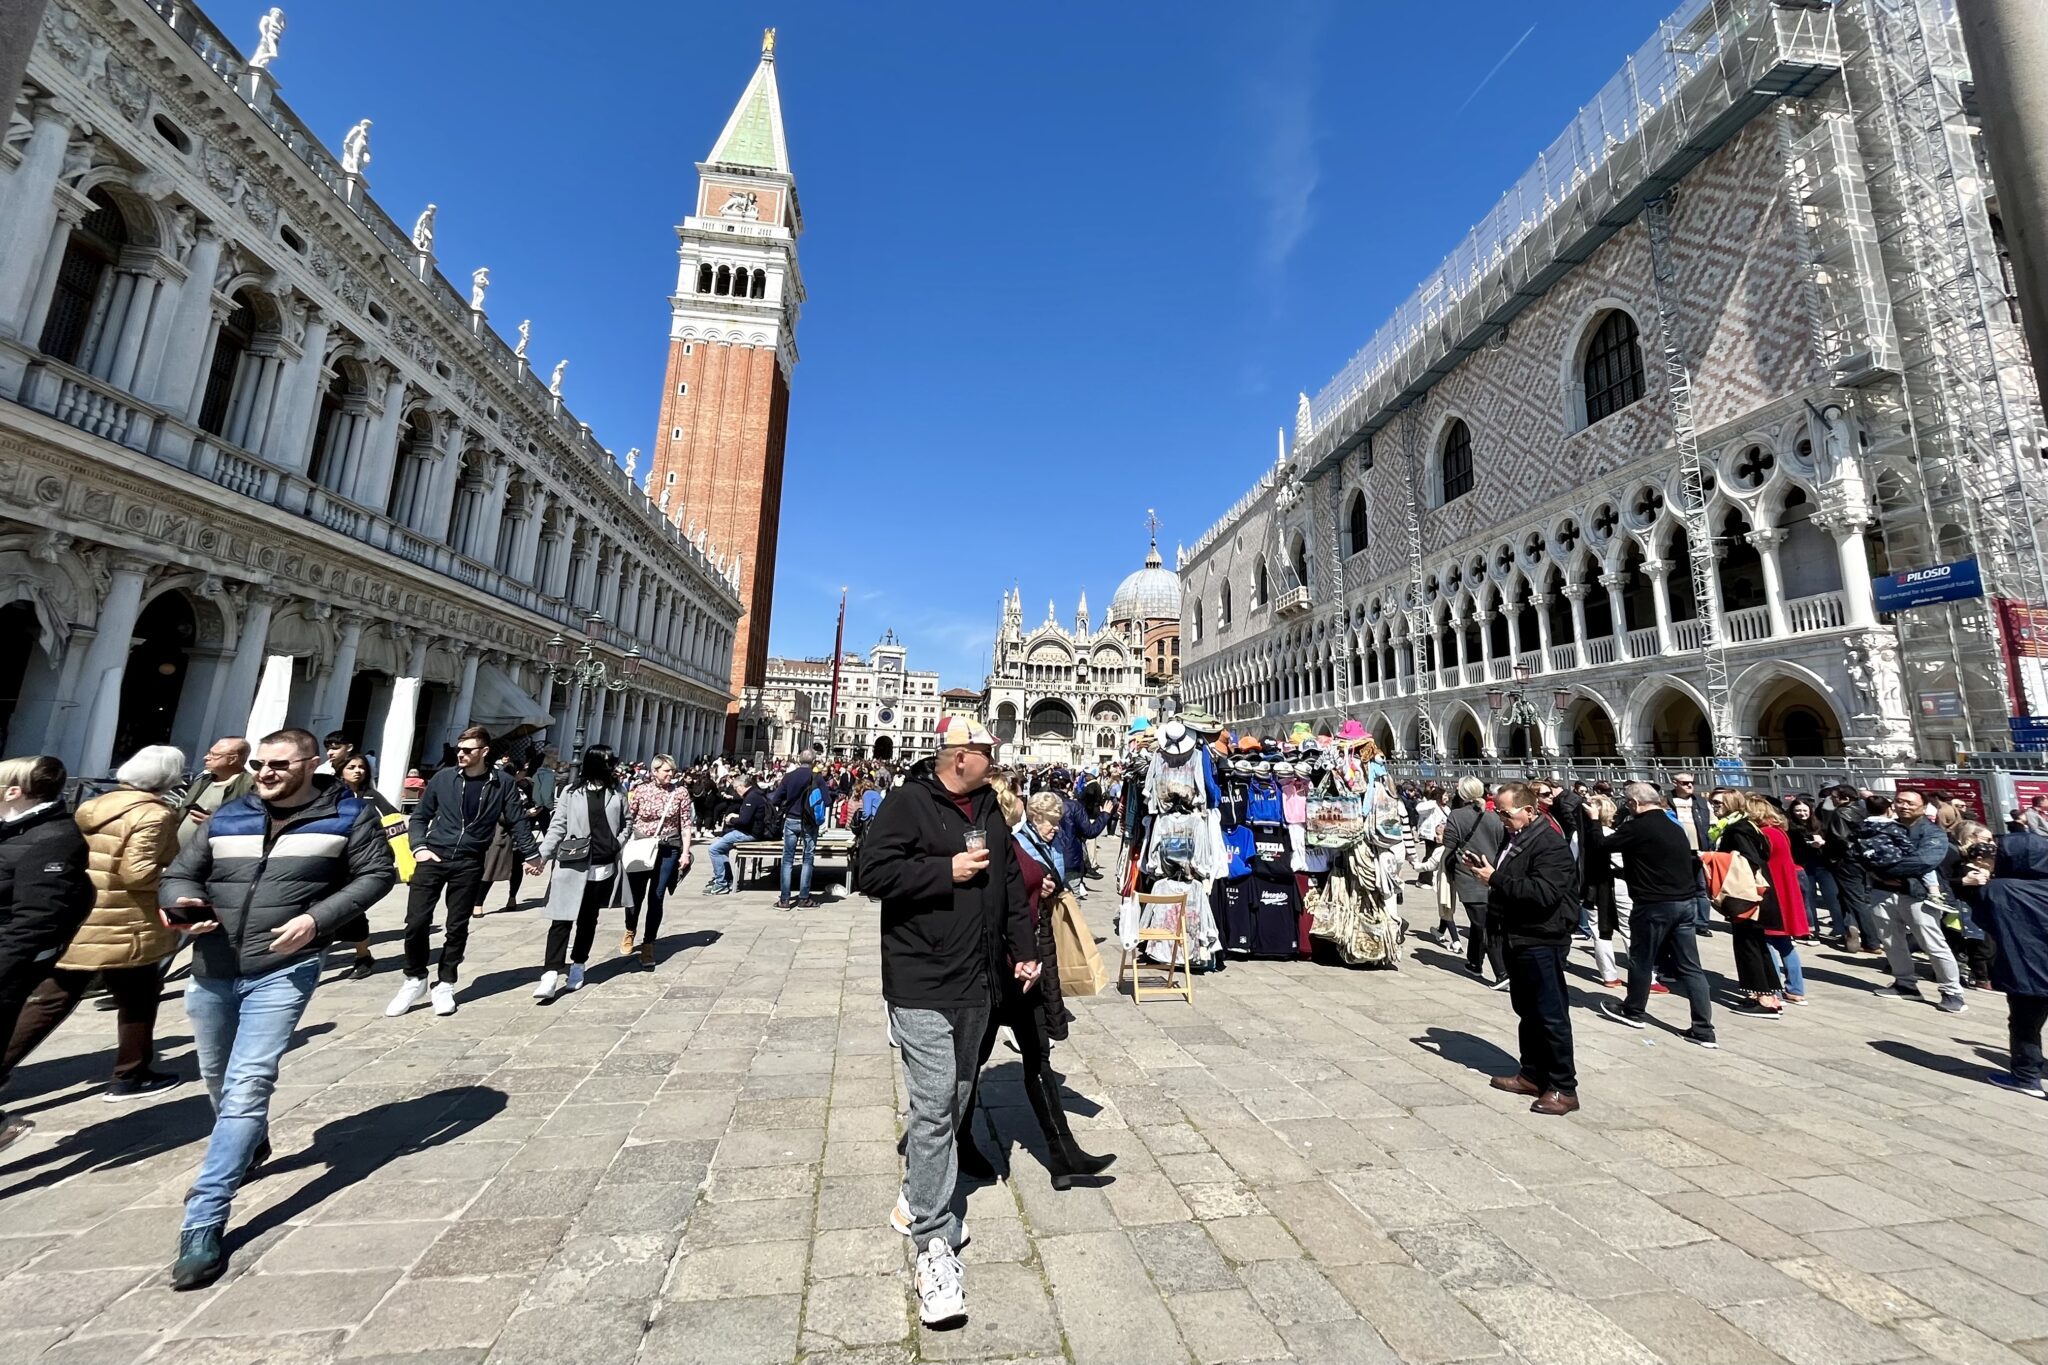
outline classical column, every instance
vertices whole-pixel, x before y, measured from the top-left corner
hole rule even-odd
[[[1576,664],[1581,668],[1589,666],[1587,626],[1585,607],[1585,600],[1590,590],[1589,585],[1583,582],[1566,583],[1563,590],[1570,604],[1575,646]]]
[[[512,465],[510,459],[501,455],[493,459],[489,483],[484,491],[478,514],[474,517],[472,557],[496,568],[496,539],[499,525],[504,518]]]
[[[1477,606],[1474,613],[1474,622],[1479,634],[1482,666],[1482,680],[1490,680],[1492,675],[1491,665],[1493,660],[1491,645],[1490,623],[1493,613],[1485,606]]]
[[[407,650],[402,674],[394,681],[379,740],[378,790],[395,803],[402,802],[403,784],[414,746],[419,697],[423,681],[428,645],[425,636],[407,629],[398,633],[397,642]]]
[[[1508,652],[1511,667],[1518,662],[1524,648],[1520,635],[1519,618],[1520,602],[1504,600],[1502,609],[1505,615]]]
[[[293,473],[306,472],[324,375],[326,342],[330,325],[325,315],[311,308],[300,343],[301,354],[277,398],[278,417],[271,424],[270,438],[258,448],[271,462]]]
[[[1535,611],[1538,630],[1538,649],[1539,661],[1535,671],[1540,674],[1552,671],[1551,657],[1552,639],[1550,618],[1547,610],[1551,599],[1546,593],[1531,593],[1527,600],[1529,607]]]
[[[1875,624],[1874,589],[1864,536],[1868,523],[1854,514],[1832,513],[1812,519],[1834,539],[1837,554],[1844,601],[1845,625],[1854,628],[1866,628]]]
[[[359,613],[346,612],[340,618],[335,654],[321,692],[318,708],[308,727],[319,737],[338,726],[346,714],[348,695],[352,684],[362,631],[370,618]],[[368,736],[353,736],[359,744]]]
[[[608,687],[600,685],[592,688],[588,715],[583,727],[586,735],[585,745],[607,743],[605,727],[607,707],[611,692]]]
[[[103,364],[96,358],[94,370],[112,386],[122,390],[132,390],[145,334],[148,329],[161,281],[153,261],[149,266],[121,272],[126,284],[125,291],[117,285],[114,308],[110,309],[109,321],[119,318],[119,329],[111,353]]]
[[[475,648],[465,646],[460,649],[461,671],[443,742],[452,745],[457,735],[471,723],[470,716],[474,701],[475,682],[481,656]]]
[[[178,294],[162,363],[157,368],[152,400],[170,412],[182,414],[187,421],[196,421],[205,392],[201,379],[210,360],[219,320],[214,304],[214,279],[220,263],[222,242],[212,225],[200,226],[185,267],[187,276]]]
[[[403,417],[406,382],[395,373],[385,386],[381,411],[369,428],[349,484],[343,491],[351,500],[380,512],[388,505]]]
[[[278,596],[261,588],[252,586],[243,591],[241,602],[242,621],[218,713],[238,723],[246,717],[253,701],[265,660],[269,627]]]
[[[414,529],[429,539],[450,540],[449,536],[456,492],[461,479],[464,462],[460,443],[461,432],[451,435],[447,448],[436,464],[422,519]],[[461,549],[451,541],[451,548]]]
[[[536,561],[541,539],[541,533],[551,496],[544,488],[534,484],[527,503],[525,518],[516,535],[512,559],[508,571],[509,576],[519,584],[532,586],[538,589],[540,585],[535,581]]]
[[[536,697],[537,706],[540,711],[552,714],[555,685],[555,677],[552,669],[540,666],[540,689]]]
[[[1627,578],[1625,572],[1599,575],[1599,582],[1606,589],[1609,599],[1612,636],[1615,641],[1615,657],[1617,661],[1626,661],[1634,657],[1628,638],[1624,591]]]
[[[1668,561],[1653,560],[1642,563],[1642,569],[1651,579],[1654,611],[1661,651],[1668,657],[1676,652],[1676,644],[1669,593],[1668,579],[1672,566]]]
[[[13,211],[0,220],[5,235],[0,237],[0,336],[18,337],[32,344],[25,320],[36,305],[35,288],[44,271],[59,220],[55,196],[71,133],[71,117],[64,107],[46,100],[33,106],[31,132],[7,186]]]
[[[95,778],[111,769],[115,734],[119,719],[121,690],[150,565],[143,560],[121,557],[110,564],[110,583],[97,615],[95,631],[73,694],[76,703],[66,733],[65,755],[75,775]]]
[[[1787,533],[1780,528],[1758,527],[1748,534],[1749,543],[1759,551],[1770,632],[1774,638],[1787,638],[1792,634],[1782,583],[1779,549],[1787,538]]]
[[[264,454],[271,424],[274,406],[279,400],[278,386],[285,363],[283,355],[273,352],[253,356],[254,372],[247,382],[239,382],[235,408],[227,428],[230,442],[254,453]]]

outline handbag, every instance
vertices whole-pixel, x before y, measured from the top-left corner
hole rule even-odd
[[[672,790],[656,823],[656,833],[651,836],[629,838],[622,846],[621,865],[627,872],[643,872],[653,870],[659,861],[661,841],[660,834],[674,808],[677,792]]]
[[[557,846],[556,859],[559,863],[588,863],[592,853],[593,839],[589,833],[584,836],[565,836]],[[604,820],[604,792],[593,787],[588,793],[587,822],[588,828],[594,831]]]
[[[409,816],[402,812],[393,812],[382,817],[381,822],[382,831],[390,847],[400,883],[409,883],[416,869],[416,862],[410,842],[409,831]]]

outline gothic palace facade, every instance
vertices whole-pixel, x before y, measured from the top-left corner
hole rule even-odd
[[[2010,597],[2040,596],[2017,565],[2033,538],[2024,498],[2038,498],[2039,405],[2005,288],[1995,201],[1964,106],[1914,103],[1955,94],[1965,76],[1959,44],[1933,0],[1851,0],[1815,5],[1689,0],[1346,370],[1298,410],[1293,439],[1240,502],[1180,557],[1186,698],[1254,730],[1306,716],[1326,730],[1356,715],[1394,755],[1474,761],[1537,755],[1653,764],[1717,754],[1899,761],[2007,747],[2004,677],[1985,601],[1878,618],[1872,577],[1977,555]],[[1684,425],[1698,449],[1691,520]],[[2019,468],[2024,497],[2002,498],[2003,469]],[[1977,363],[1944,372],[1937,357],[1971,349]],[[1665,337],[1675,339],[1684,384],[1668,368]],[[1916,36],[1933,70],[1912,69]],[[1688,523],[1712,548],[1694,557]]]
[[[169,741],[196,757],[218,733],[260,733],[283,723],[350,730],[378,758],[387,790],[468,721],[546,726],[550,744],[610,741],[626,752],[698,754],[718,747],[729,703],[742,573],[718,546],[676,528],[562,402],[560,367],[543,383],[526,362],[526,323],[516,349],[502,342],[483,311],[489,272],[477,271],[466,299],[435,269],[432,206],[408,234],[368,196],[368,121],[349,131],[339,158],[277,99],[274,31],[246,61],[191,3],[52,0],[0,153],[0,639],[0,720],[6,753],[57,752],[78,772],[98,775],[138,744]],[[587,640],[605,675],[548,664],[562,664]]]

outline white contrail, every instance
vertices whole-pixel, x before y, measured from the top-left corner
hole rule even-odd
[[[1529,39],[1537,29],[1537,25],[1532,24],[1527,30],[1476,86],[1454,113],[1454,117],[1465,109]]]

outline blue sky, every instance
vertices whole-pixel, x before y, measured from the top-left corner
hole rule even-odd
[[[799,254],[810,298],[800,323],[772,644],[777,653],[828,653],[840,586],[851,589],[847,644],[863,649],[891,626],[948,686],[980,686],[1005,589],[1019,583],[1030,624],[1053,598],[1066,621],[1084,587],[1098,621],[1118,580],[1143,560],[1147,508],[1159,510],[1163,553],[1198,537],[1273,459],[1276,429],[1347,360],[1654,27],[1666,7],[1627,0],[1264,3],[921,5],[824,0],[591,6],[300,0],[274,67],[285,100],[333,147],[357,118],[373,118],[372,194],[404,225],[431,199],[440,205],[436,254],[463,289],[474,265],[491,267],[490,315],[504,335],[531,316],[537,369],[568,356],[568,402],[615,451],[653,443],[679,220],[690,204],[695,172],[756,64],[761,27],[775,24],[785,120],[807,226]],[[265,5],[239,0],[208,11],[247,52]]]

